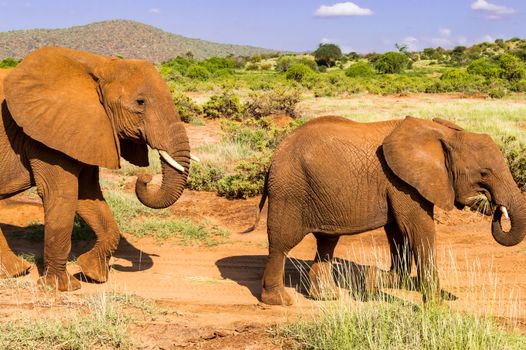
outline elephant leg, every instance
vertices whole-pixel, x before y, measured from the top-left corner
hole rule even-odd
[[[9,247],[4,235],[0,229],[0,278],[8,278],[21,276],[27,274],[31,267],[31,264],[25,260],[20,258],[15,255],[13,251]]]
[[[388,275],[383,278],[382,282],[385,287],[392,288],[399,288],[410,282],[410,277],[412,265],[412,253],[408,238],[403,233],[395,223],[390,223],[384,227],[389,242],[391,261],[391,267]]]
[[[289,223],[286,230],[281,228],[268,227],[269,246],[269,254],[263,277],[263,282],[261,298],[262,302],[272,305],[293,305],[293,299],[285,289],[284,284],[284,266],[287,253],[296,245],[301,241],[304,236],[298,229],[290,231],[290,227],[294,225]],[[269,208],[269,216],[272,212],[270,206]]]
[[[78,290],[81,286],[79,281],[67,272],[66,265],[71,249],[71,237],[78,196],[78,176],[80,166],[73,160],[60,155],[60,164],[56,164],[58,155],[50,151],[41,153],[41,159],[31,159],[31,165],[37,186],[37,190],[43,201],[45,221],[44,254],[44,274],[39,281],[40,285],[63,291]]]
[[[435,228],[431,218],[431,220],[426,230],[426,235],[415,234],[411,239],[411,245],[413,248],[413,253],[417,268],[417,284],[421,291],[424,303],[429,302],[440,302],[440,290],[438,272],[436,266],[435,255],[436,257],[435,236]]]
[[[83,274],[93,280],[99,282],[104,282],[108,280],[109,266],[109,259],[116,249],[120,239],[119,229],[107,204],[103,197],[99,182],[99,168],[94,166],[84,168],[79,177],[79,195],[77,208],[77,212],[84,221],[90,226],[97,236],[97,240],[93,248],[89,251],[83,254],[77,259],[77,263],[81,268]]]
[[[338,235],[330,236],[319,234],[315,234],[317,242],[317,252],[310,270],[309,275],[310,283],[309,294],[313,299],[328,300],[332,300],[338,298],[338,288],[334,280],[332,272],[332,260],[335,248],[339,239]]]

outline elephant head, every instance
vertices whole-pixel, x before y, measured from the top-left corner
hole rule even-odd
[[[472,198],[478,194],[484,194],[496,209],[493,215],[492,233],[495,240],[503,246],[512,246],[521,242],[526,234],[526,202],[512,176],[503,156],[498,147],[488,135],[468,132],[451,122],[440,119],[426,120],[406,117],[384,141],[382,147],[384,156],[388,166],[398,177],[416,189],[424,198],[445,210],[450,210],[454,206],[462,208],[473,203]],[[502,229],[501,220],[503,214],[511,219],[511,228],[508,233]]]
[[[43,144],[83,163],[110,168],[119,168],[121,156],[135,165],[148,166],[148,146],[159,151],[162,157],[162,181],[160,186],[148,185],[150,179],[140,175],[136,185],[136,194],[142,203],[151,208],[164,208],[176,202],[185,187],[190,159],[189,142],[183,125],[173,103],[169,89],[152,64],[142,60],[130,60],[101,56],[64,48],[42,48],[28,55],[5,79],[4,92],[7,105],[14,120],[29,137]]]

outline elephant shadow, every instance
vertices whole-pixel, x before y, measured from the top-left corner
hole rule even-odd
[[[375,266],[359,264],[342,258],[334,258],[332,271],[334,279],[339,287],[348,291],[355,300],[379,300],[405,303],[407,302],[395,296],[379,291],[371,295],[367,288],[367,275],[372,268],[377,274],[388,272]],[[261,280],[267,259],[267,255],[243,255],[223,258],[215,262],[223,278],[232,280],[249,290],[253,296],[259,299],[261,294],[262,288]],[[293,258],[287,258],[285,265],[285,286],[292,288],[308,298],[309,280],[309,271],[313,261]],[[419,287],[416,277],[411,277],[403,289],[417,291]],[[458,298],[447,291],[441,290],[441,297],[445,300],[455,300]]]
[[[43,274],[44,265],[43,261],[44,241],[44,224],[31,224],[27,226],[18,226],[0,223],[0,228],[3,231],[11,249],[18,255],[35,264],[40,274]],[[153,261],[152,257],[157,255],[144,252],[135,246],[124,236],[121,235],[119,245],[113,256],[116,260],[111,266],[112,269],[123,272],[131,272],[149,270],[153,265]],[[90,250],[94,245],[96,241],[96,235],[84,224],[75,224],[72,234],[72,246],[70,259],[74,260],[82,254]],[[79,273],[74,276],[85,281],[92,282],[84,276]],[[126,266],[120,263],[120,259],[129,261],[132,265]]]

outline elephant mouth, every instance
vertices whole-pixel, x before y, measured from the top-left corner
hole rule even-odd
[[[480,190],[475,196],[469,197],[466,201],[465,205],[466,205],[473,210],[486,216],[494,216],[495,212],[499,211],[501,215],[499,215],[499,222],[502,215],[506,220],[509,220],[508,208],[504,205],[496,202],[489,191],[485,190]],[[457,209],[463,205],[460,203],[455,203]]]

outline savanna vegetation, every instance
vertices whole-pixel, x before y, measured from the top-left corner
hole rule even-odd
[[[219,123],[223,135],[218,142],[203,143],[192,150],[202,161],[192,163],[187,185],[190,190],[214,192],[229,199],[244,198],[260,195],[272,153],[288,133],[325,110],[340,111],[342,116],[359,121],[369,121],[413,115],[425,118],[441,117],[452,120],[471,131],[489,133],[499,145],[521,190],[526,191],[526,125],[523,120],[526,113],[526,104],[502,102],[523,100],[526,92],[526,41],[515,38],[451,49],[429,48],[413,53],[400,44],[395,51],[379,54],[344,53],[334,44],[323,44],[311,54],[292,55],[268,53],[251,56],[231,56],[196,59],[191,51],[158,64],[158,69],[172,91],[173,99],[184,122],[197,127],[212,123]],[[292,339],[294,347],[305,349],[495,349],[499,348],[520,349],[525,343],[524,336],[506,328],[490,315],[480,316],[468,315],[439,306],[426,309],[384,300],[376,300],[354,308],[355,304],[330,303],[311,319],[301,319],[276,331],[277,336]],[[133,348],[125,333],[133,320],[119,311],[123,307],[142,309],[125,298],[111,295],[102,299],[88,299],[82,306],[82,311],[55,322],[24,319],[0,324],[0,345],[4,348],[51,348],[58,344],[63,348]],[[144,170],[125,163],[121,170],[104,175],[103,186],[105,196],[122,231],[138,238],[148,236],[161,240],[173,237],[183,244],[217,245],[230,234],[212,223],[173,218],[168,210],[155,211],[145,208],[126,189],[128,178],[140,172],[159,173],[158,156],[151,151],[149,168]],[[377,96],[401,96],[413,93],[431,94],[452,93],[479,99],[460,99],[418,103],[414,101],[398,104],[388,101],[380,106],[387,114],[378,114]],[[13,67],[19,61],[7,58],[0,62],[0,67]],[[78,219],[74,230],[79,234],[87,227]],[[43,235],[42,225],[34,225],[36,235]]]
[[[510,96],[521,96],[526,90],[526,41],[514,38],[506,41],[498,39],[493,43],[484,42],[470,47],[459,46],[452,49],[427,48],[419,52],[410,52],[405,45],[396,45],[397,50],[380,54],[373,53],[361,55],[354,52],[343,54],[335,44],[321,44],[312,54],[290,55],[267,54],[247,57],[231,56],[196,60],[189,56],[178,56],[159,65],[159,70],[173,91],[174,99],[184,121],[203,124],[208,120],[221,120],[224,137],[219,144],[201,146],[196,152],[206,155],[204,163],[192,165],[189,189],[212,191],[229,198],[245,198],[260,194],[267,165],[273,150],[286,134],[313,116],[295,109],[299,102],[315,98],[363,98],[368,95],[403,95],[411,93],[454,93],[490,99],[501,99]],[[472,131],[490,133],[501,147],[521,188],[526,186],[524,151],[526,141],[516,126],[525,108],[514,106],[512,110],[492,109],[488,103],[488,110],[474,106],[464,109],[460,101],[431,111],[407,110],[409,114],[424,117],[440,116],[457,121]],[[290,123],[277,125],[271,120],[278,115],[290,116]],[[201,94],[208,99],[198,101],[188,98],[190,94]],[[374,115],[357,117],[365,122]],[[357,115],[345,115],[356,120]]]

